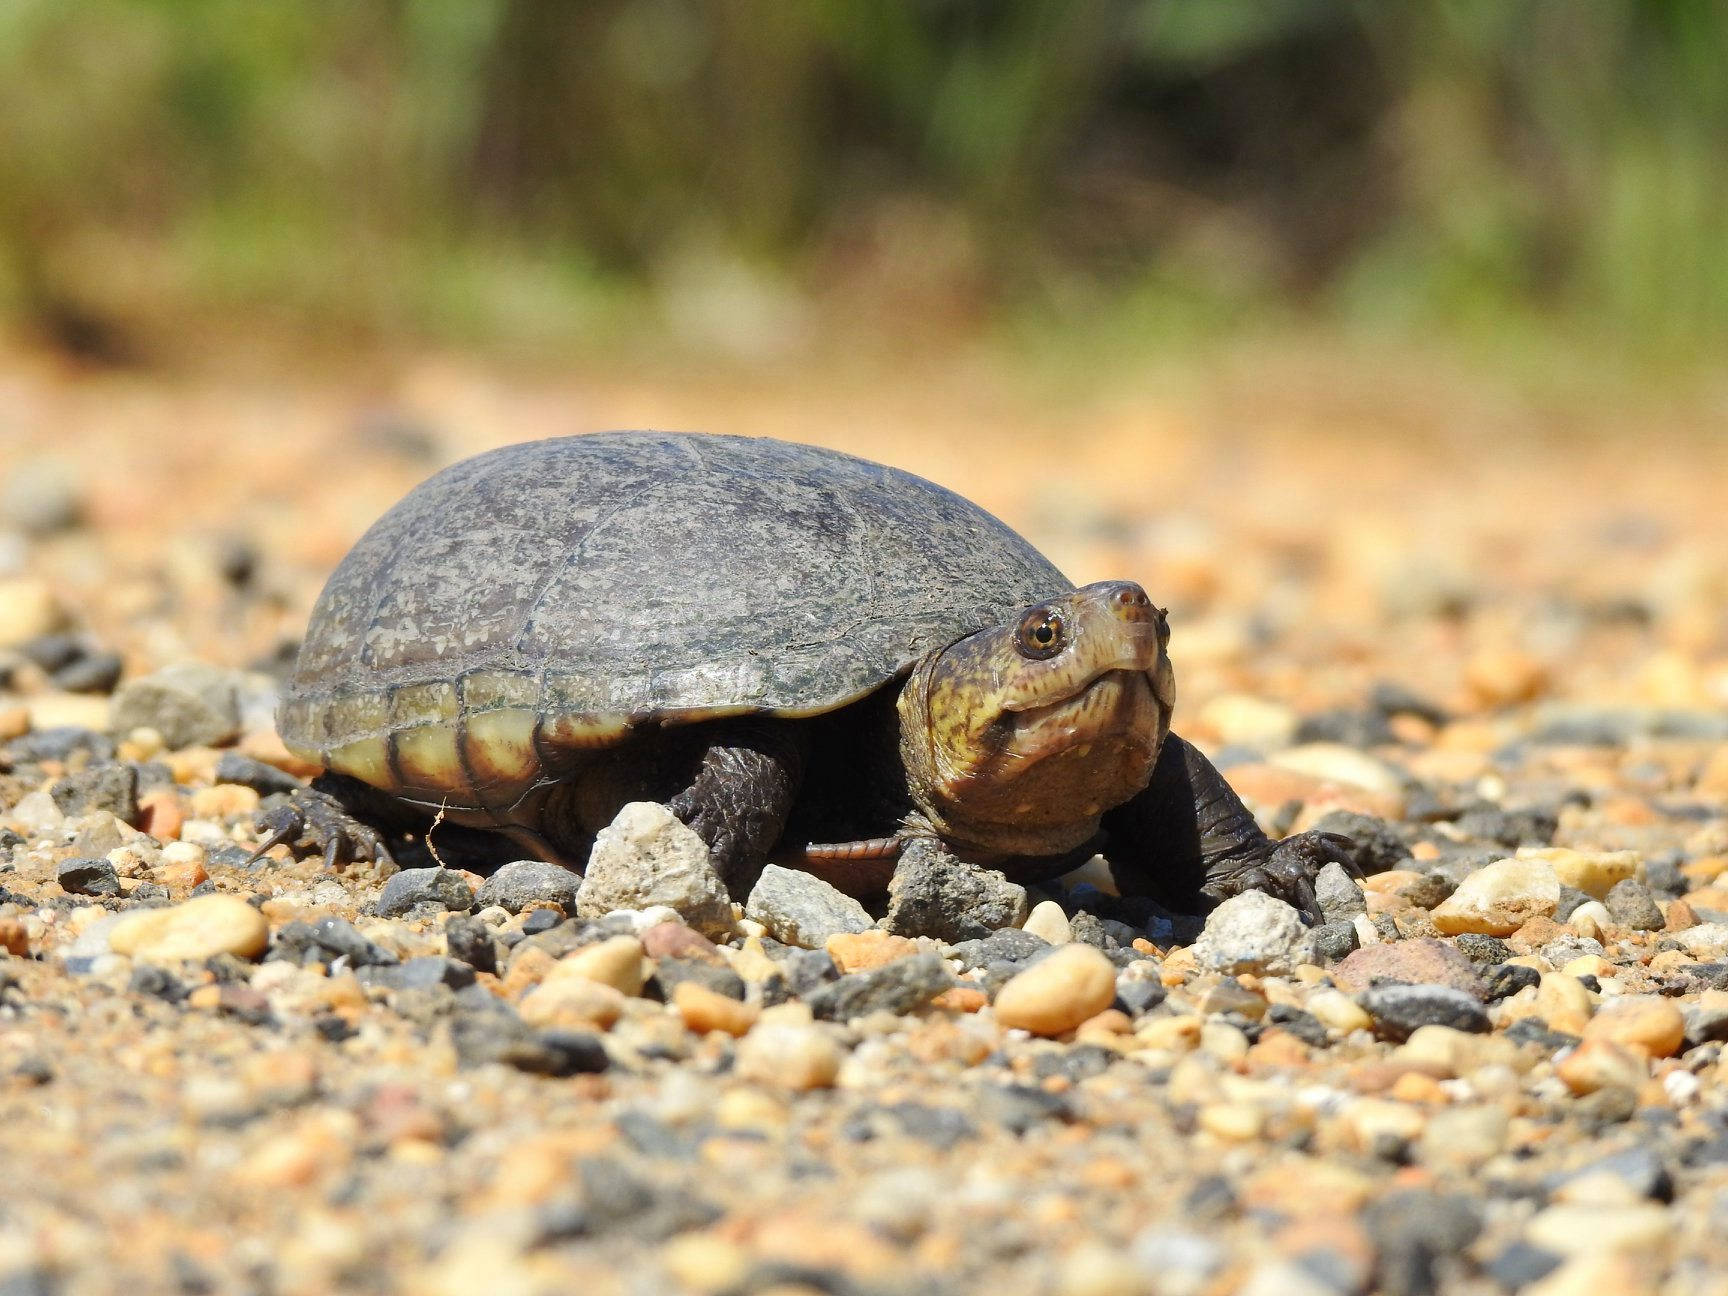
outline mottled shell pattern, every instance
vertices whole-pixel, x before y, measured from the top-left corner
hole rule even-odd
[[[836,452],[780,441],[676,433],[619,432],[515,444],[462,461],[422,483],[372,526],[334,572],[319,599],[280,709],[279,726],[290,749],[411,801],[489,812],[511,805],[540,780],[558,752],[615,745],[637,729],[747,713],[807,716],[828,711],[871,692],[931,651],[1073,586],[1031,545],[982,509],[920,477]]]

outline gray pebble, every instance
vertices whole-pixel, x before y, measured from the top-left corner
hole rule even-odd
[[[1323,964],[1333,963],[1345,958],[1359,947],[1359,935],[1353,922],[1346,920],[1326,922],[1312,930],[1311,937],[1316,959]]]
[[[1666,924],[1666,919],[1649,887],[1629,877],[1617,883],[1609,892],[1604,902],[1612,918],[1621,925],[1635,930],[1648,931],[1661,930]]]
[[[943,952],[948,956],[959,960],[963,970],[970,970],[1001,962],[1018,963],[1032,958],[1054,947],[1041,937],[1017,928],[1005,928],[982,939],[970,940],[951,945]]]
[[[125,823],[134,824],[138,818],[137,791],[138,781],[136,768],[124,762],[112,762],[93,766],[61,778],[52,785],[49,793],[64,816],[73,817],[99,810],[108,812]]]
[[[241,673],[198,663],[188,663],[169,667],[128,682],[115,694],[112,718],[114,731],[124,733],[141,726],[156,729],[170,750],[198,745],[215,746],[236,738],[240,729],[239,695]]]
[[[816,1017],[845,1022],[881,1009],[901,1015],[912,1012],[955,983],[943,959],[935,954],[922,954],[895,961],[872,971],[842,977],[807,996],[806,1000]]]
[[[661,1000],[670,1001],[676,986],[683,982],[690,981],[734,1000],[743,1001],[746,996],[746,986],[742,978],[730,968],[698,959],[662,958],[656,961],[655,971],[649,982],[658,990]]]
[[[1504,963],[1513,956],[1510,947],[1499,938],[1477,933],[1467,933],[1456,936],[1453,942],[1456,948],[1474,963],[1481,965]]]
[[[120,881],[114,865],[104,859],[74,858],[62,862],[57,869],[57,879],[64,890],[71,894],[112,897],[120,894]]]
[[[539,860],[522,860],[501,865],[480,887],[475,897],[476,907],[484,908],[497,905],[514,914],[538,906],[555,905],[566,914],[575,914],[577,893],[582,883],[581,875],[559,865]]]
[[[831,935],[859,933],[873,928],[874,921],[858,901],[811,874],[770,864],[764,868],[746,903],[746,917],[761,924],[773,938],[785,944],[821,949]]]
[[[1480,1034],[1491,1029],[1489,1019],[1481,1004],[1471,995],[1452,987],[1435,985],[1392,985],[1375,986],[1359,995],[1360,1006],[1373,1018],[1377,1033],[1393,1041],[1402,1041],[1422,1025],[1440,1025]]]
[[[1460,1256],[1483,1229],[1479,1206],[1462,1196],[1407,1189],[1387,1194],[1369,1205],[1364,1216],[1378,1255],[1376,1290],[1388,1296],[1427,1296],[1441,1288],[1443,1267],[1462,1263]]]
[[[949,943],[982,937],[997,929],[1017,927],[1030,911],[1026,889],[1008,880],[1002,873],[963,862],[934,841],[922,838],[912,841],[903,852],[890,883],[888,908],[884,926],[890,933],[907,936],[929,936]]]
[[[1496,1002],[1529,987],[1537,985],[1541,976],[1535,969],[1519,964],[1501,963],[1483,968],[1482,981],[1484,989],[1484,999],[1488,1002]]]
[[[1314,886],[1316,899],[1325,918],[1328,922],[1345,921],[1366,911],[1363,889],[1341,864],[1332,862],[1325,865],[1316,876]]]
[[[403,915],[421,904],[429,904],[448,911],[464,912],[474,907],[475,896],[461,876],[453,871],[439,867],[400,870],[388,880],[377,905],[377,914],[387,917]]]
[[[447,919],[444,930],[447,954],[452,958],[461,960],[479,972],[493,973],[497,970],[497,947],[490,928],[482,920],[469,914],[456,914]]]
[[[1553,915],[1555,921],[1562,923],[1568,921],[1577,908],[1591,901],[1592,897],[1582,890],[1570,886],[1562,885],[1560,889],[1559,903]]]

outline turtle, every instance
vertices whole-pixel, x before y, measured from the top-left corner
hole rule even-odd
[[[739,899],[769,862],[804,868],[860,899],[881,896],[905,848],[921,838],[1026,885],[1051,880],[1101,852],[1122,892],[1192,912],[1254,887],[1315,913],[1313,876],[1331,860],[1350,866],[1346,842],[1323,832],[1270,840],[1206,756],[1169,730],[1175,696],[1167,616],[1133,580],[1074,585],[1023,536],[963,497],[914,474],[837,451],[775,439],[630,430],[507,444],[450,466],[417,486],[367,531],[329,577],[277,709],[284,744],[326,772],[260,816],[261,852],[282,841],[322,850],[328,863],[390,859],[389,837],[449,824],[581,872],[595,836],[627,802],[660,801],[702,838],[720,875]]]

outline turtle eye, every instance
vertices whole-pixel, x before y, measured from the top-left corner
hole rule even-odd
[[[1026,614],[1016,631],[1015,645],[1021,655],[1036,660],[1048,659],[1061,651],[1066,645],[1065,623],[1061,613],[1049,608],[1035,608]]]

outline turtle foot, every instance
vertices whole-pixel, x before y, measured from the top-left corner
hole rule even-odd
[[[313,850],[322,854],[326,867],[333,868],[351,862],[394,862],[382,834],[357,818],[334,796],[312,788],[300,788],[258,811],[253,824],[263,836],[248,862],[255,862],[274,846],[285,844],[294,850]]]
[[[1359,877],[1350,849],[1351,840],[1333,832],[1309,831],[1277,841],[1265,857],[1209,879],[1202,892],[1215,900],[1223,900],[1250,890],[1259,890],[1293,905],[1311,924],[1324,921],[1314,890],[1314,880],[1328,863],[1338,863],[1353,877]]]

